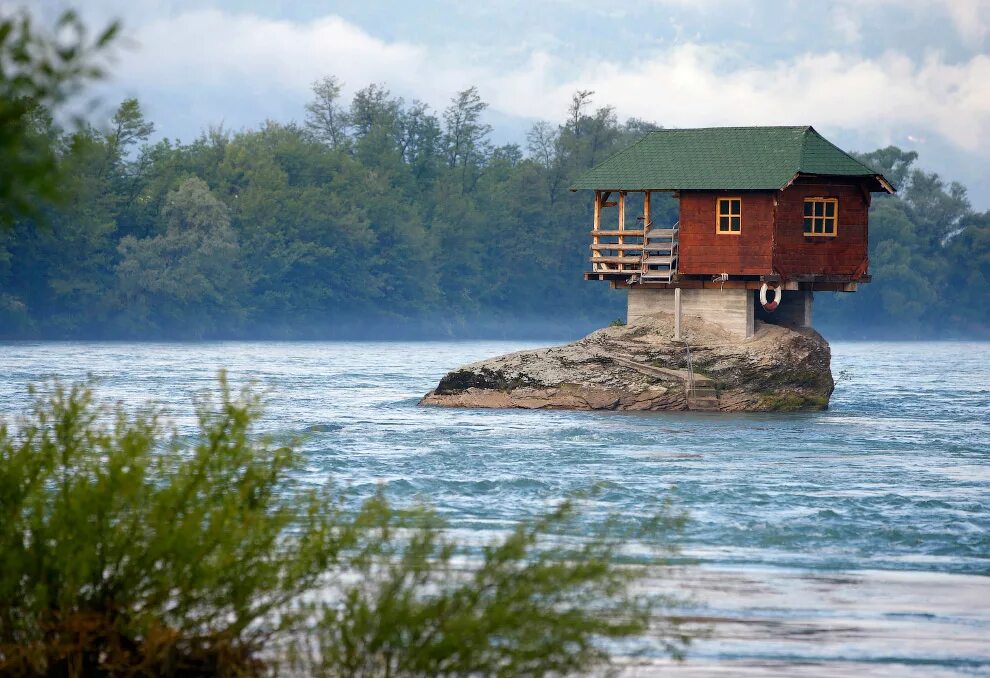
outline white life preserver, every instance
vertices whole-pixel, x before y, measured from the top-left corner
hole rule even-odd
[[[782,296],[783,286],[779,284],[773,287],[768,286],[767,282],[763,284],[760,290],[760,301],[764,309],[769,312],[773,312],[779,305]],[[774,294],[774,300],[768,302],[768,290],[773,290]]]

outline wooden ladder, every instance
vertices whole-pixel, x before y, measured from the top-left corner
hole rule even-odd
[[[670,282],[676,273],[677,268],[679,221],[669,228],[661,228],[653,229],[650,225],[646,225],[641,256],[641,262],[640,281]]]

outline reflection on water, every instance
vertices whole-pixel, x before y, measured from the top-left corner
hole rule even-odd
[[[716,635],[698,644],[679,672],[691,674],[877,675],[981,673],[990,666],[990,578],[990,344],[834,344],[833,372],[842,374],[829,412],[791,415],[680,413],[656,414],[447,410],[416,408],[417,399],[448,369],[469,361],[534,345],[509,342],[365,343],[234,343],[156,344],[21,343],[0,345],[0,412],[19,412],[27,402],[25,384],[54,374],[67,381],[94,375],[104,396],[136,404],[152,398],[166,405],[180,430],[193,426],[190,396],[213,383],[218,369],[225,366],[236,383],[253,378],[269,388],[270,414],[262,426],[275,435],[306,434],[307,480],[318,483],[330,478],[365,494],[381,482],[398,499],[429,498],[457,528],[482,536],[594,482],[604,490],[592,510],[636,520],[643,506],[672,487],[693,518],[685,537],[685,552],[700,564],[680,570],[674,580],[698,593],[707,606],[690,612],[710,618]],[[658,666],[636,666],[629,672],[651,674]]]

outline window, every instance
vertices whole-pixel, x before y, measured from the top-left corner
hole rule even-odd
[[[717,233],[722,234],[739,234],[741,231],[741,198],[719,198],[717,205]]]
[[[803,230],[805,236],[835,237],[837,233],[837,198],[809,198],[804,200],[804,209]]]

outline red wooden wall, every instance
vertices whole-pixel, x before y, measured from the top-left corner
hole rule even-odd
[[[773,269],[786,278],[800,274],[852,275],[867,272],[861,268],[868,257],[868,218],[869,202],[866,194],[856,184],[814,183],[808,179],[784,189],[780,194],[776,211],[776,230]],[[812,197],[838,198],[838,217],[835,237],[807,237],[803,231],[803,219],[804,199]]]
[[[772,243],[774,199],[778,192],[685,192],[680,195],[680,223],[678,272],[687,275],[714,275],[725,272],[731,275],[767,275],[772,273]],[[717,197],[741,197],[741,232],[737,234],[720,234],[716,232]]]
[[[682,191],[680,197],[680,237],[678,271],[685,275],[716,275],[724,272],[735,276],[780,274],[786,279],[798,275],[853,275],[867,272],[863,267],[868,255],[868,219],[869,199],[856,183],[825,183],[802,179],[782,191],[751,192],[739,191],[704,192]],[[837,236],[833,237],[808,237],[803,232],[804,199],[810,197],[838,198]],[[721,234],[716,232],[717,197],[741,197],[742,227],[740,234]]]

